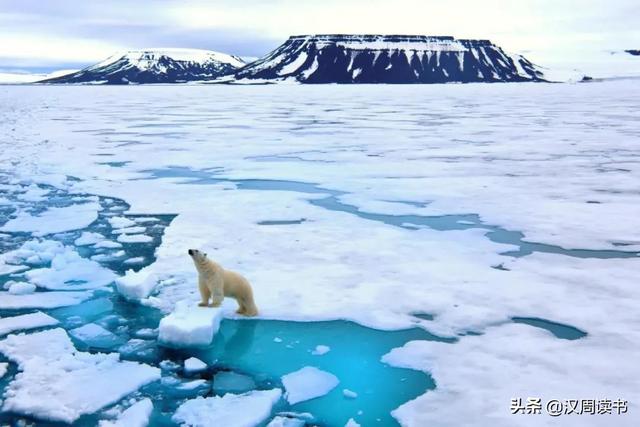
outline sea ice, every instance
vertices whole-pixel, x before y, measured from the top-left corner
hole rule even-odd
[[[8,363],[4,362],[0,362],[0,379],[2,379],[8,370]]]
[[[17,363],[22,372],[6,388],[3,410],[53,421],[72,423],[84,414],[91,414],[133,392],[142,386],[160,378],[160,369],[134,362],[120,361],[117,353],[113,354],[93,354],[77,351],[64,330],[59,328],[27,335],[11,335],[0,342],[0,351]]]
[[[112,230],[112,234],[138,234],[146,232],[146,228],[141,226],[132,226],[134,227],[129,227],[116,229]]]
[[[134,258],[125,259],[127,260],[123,261],[123,264],[130,265],[137,265],[142,264],[145,262],[145,258],[143,257],[132,257]]]
[[[253,391],[238,395],[229,393],[221,397],[217,396],[205,398],[201,397],[187,401],[179,407],[172,418],[173,421],[189,427],[208,427],[212,426],[239,427],[254,427],[265,421],[270,416],[273,406],[278,402],[282,393],[280,389],[271,389],[273,390]]]
[[[141,234],[120,234],[117,239],[118,242],[125,243],[147,243],[152,241],[153,239],[152,237],[147,235]]]
[[[356,399],[358,396],[359,395],[355,392],[351,390],[347,389],[343,389],[343,395],[347,398],[352,399]]]
[[[77,328],[69,330],[69,334],[87,346],[92,347],[106,349],[112,348],[122,344],[124,340],[113,333],[94,323],[90,323]]]
[[[59,323],[56,319],[44,313],[37,311],[38,312],[10,317],[0,317],[0,337],[15,331],[25,330],[56,325]]]
[[[75,246],[83,246],[94,245],[106,239],[102,234],[93,232],[82,232],[81,236],[74,241]]]
[[[122,247],[122,244],[120,243],[109,240],[103,240],[93,245],[94,248],[98,249],[102,248],[111,249],[117,249]]]
[[[299,370],[283,376],[282,381],[286,391],[285,397],[291,405],[308,400],[323,396],[335,388],[339,383],[339,379],[332,374],[311,366],[307,366]]]
[[[101,266],[96,262],[82,257],[71,248],[66,247],[64,252],[56,254],[51,261],[51,267],[30,270],[25,275],[36,285],[45,289],[60,290],[76,290],[93,289],[106,286],[113,282],[116,276],[112,271]]]
[[[133,270],[128,270],[125,275],[116,279],[116,287],[119,293],[123,295],[126,298],[134,300],[139,300],[148,297],[155,287],[157,283],[155,276],[151,274],[149,269],[144,269],[135,273]]]
[[[325,345],[319,345],[312,351],[312,355],[318,355],[320,356],[325,354],[329,352],[331,348]]]
[[[164,344],[173,347],[198,346],[205,346],[210,344],[218,330],[224,313],[220,307],[199,307],[190,302],[184,302],[177,305],[175,311],[162,319],[159,325],[159,341]]]
[[[203,371],[207,369],[207,364],[202,361],[201,360],[194,357],[190,357],[184,361],[184,369],[186,373],[195,373]]]
[[[305,421],[301,419],[281,416],[275,416],[269,423],[266,427],[305,427]]]
[[[134,226],[137,224],[135,222],[127,218],[123,217],[112,217],[108,219],[108,220],[111,226],[115,229],[119,229]]]
[[[44,309],[68,306],[77,304],[92,297],[92,292],[88,291],[62,291],[60,292],[36,292],[31,294],[15,295],[5,292],[0,292],[0,309],[20,309],[37,308]]]
[[[36,286],[31,283],[25,282],[14,282],[9,286],[8,290],[9,294],[18,295],[30,294],[36,291]]]
[[[17,217],[10,220],[1,227],[0,231],[11,232],[29,232],[36,236],[40,236],[74,230],[82,229],[87,227],[98,218],[99,203],[83,203],[60,208],[54,207],[49,208],[45,211],[35,216],[23,211],[18,213]]]
[[[345,425],[345,427],[359,427],[362,426],[358,423],[352,418],[348,420],[348,421]]]
[[[122,413],[115,421],[102,421],[99,423],[99,427],[145,427],[148,425],[150,416],[153,409],[152,399],[146,398],[135,403],[124,411]]]

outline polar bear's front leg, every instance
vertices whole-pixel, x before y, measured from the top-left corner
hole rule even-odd
[[[212,301],[210,305],[212,307],[217,307],[221,305],[224,298],[224,282],[222,274],[215,274],[212,279],[210,283],[211,289],[210,287],[211,299]]]
[[[207,284],[206,281],[201,278],[200,277],[198,282],[199,286],[199,290],[201,295],[201,301],[198,305],[201,307],[206,307],[208,304],[209,298],[210,300],[211,293]]]

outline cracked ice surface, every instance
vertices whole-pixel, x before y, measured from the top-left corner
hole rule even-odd
[[[485,335],[463,337],[456,344],[410,343],[387,361],[432,372],[438,388],[393,412],[405,425],[421,426],[428,411],[456,408],[449,417],[453,426],[490,416],[496,426],[514,422],[505,397],[530,390],[556,398],[621,397],[630,401],[629,415],[615,421],[637,425],[640,388],[630,380],[640,376],[639,366],[628,361],[640,359],[640,319],[637,315],[639,257],[605,259],[541,253],[515,258],[499,254],[515,248],[488,240],[481,228],[438,231],[425,226],[413,231],[322,206],[318,201],[329,195],[317,188],[337,191],[333,196],[361,211],[384,215],[477,215],[482,222],[521,232],[527,241],[578,249],[633,251],[640,250],[640,144],[640,87],[634,80],[577,85],[466,85],[322,87],[255,86],[96,88],[7,87],[7,102],[2,104],[0,128],[6,136],[0,151],[1,164],[16,164],[24,179],[74,187],[75,191],[122,197],[137,214],[177,213],[156,253],[158,260],[135,276],[130,272],[119,285],[129,297],[171,312],[180,300],[193,305],[198,299],[195,271],[185,249],[200,246],[224,266],[244,273],[253,285],[262,317],[295,320],[348,319],[384,330],[419,325],[441,335],[475,331]],[[589,335],[571,342],[524,325],[507,325],[513,316],[537,317],[573,325]],[[303,223],[263,226],[260,222],[305,218]],[[105,155],[124,164],[116,168],[101,163]],[[590,377],[564,365],[573,360]],[[500,366],[517,376],[518,382],[500,374]],[[90,90],[105,101],[97,105],[86,93]],[[430,313],[432,320],[417,318],[412,313]],[[564,422],[580,424],[583,419],[564,417]],[[134,244],[137,234],[120,235]],[[224,305],[225,315],[232,315],[232,304]],[[77,176],[81,181],[65,181],[64,175]],[[283,190],[282,181],[296,181]],[[224,96],[225,104],[210,101]]]
[[[77,351],[65,331],[60,328],[27,335],[11,335],[0,342],[0,351],[18,364],[21,371],[5,392],[3,410],[30,415],[50,420],[71,423],[84,414],[90,414],[118,400],[142,386],[160,378],[160,369],[134,362],[120,361],[118,354],[93,354]]]

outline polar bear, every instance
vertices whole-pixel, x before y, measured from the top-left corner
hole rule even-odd
[[[188,253],[191,257],[199,274],[198,283],[202,300],[198,306],[206,306],[217,307],[221,305],[224,297],[233,297],[238,303],[239,307],[236,313],[248,316],[256,316],[258,311],[254,301],[252,287],[244,277],[237,273],[232,271],[223,269],[220,265],[207,257],[207,254],[196,249],[189,249]],[[211,304],[208,303],[211,298]]]

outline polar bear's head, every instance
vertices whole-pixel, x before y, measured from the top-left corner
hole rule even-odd
[[[207,260],[207,254],[197,249],[190,249],[189,248],[188,253],[196,263],[201,263]]]

